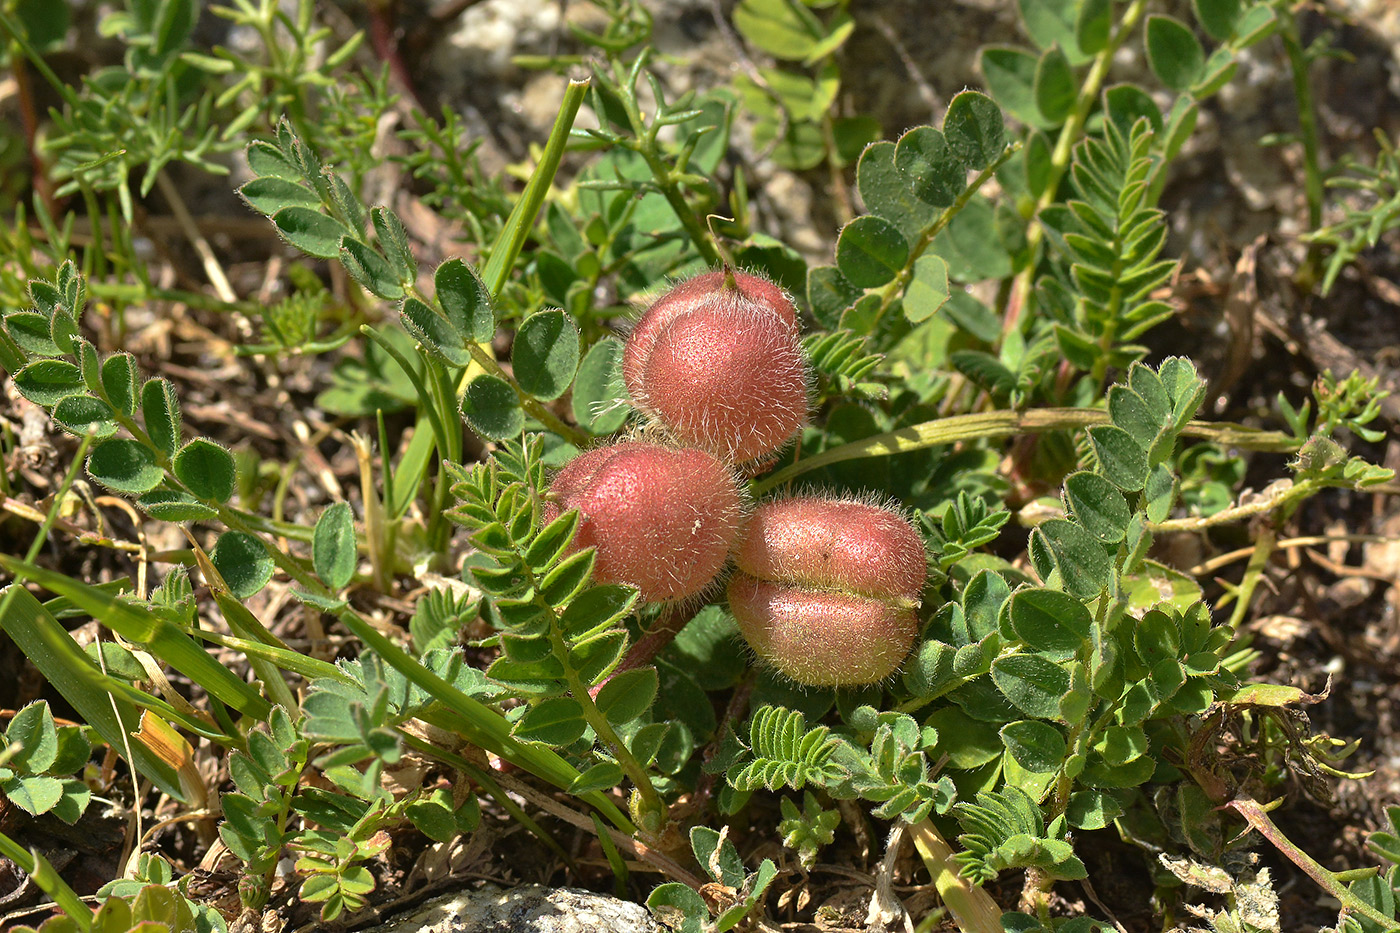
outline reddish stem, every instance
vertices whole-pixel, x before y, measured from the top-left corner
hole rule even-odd
[[[394,0],[378,0],[369,4],[369,32],[372,46],[378,59],[388,63],[393,80],[422,109],[422,103],[399,49],[399,44],[396,37],[397,29]]]
[[[28,72],[28,65],[13,43],[11,47],[12,71],[15,79],[17,95],[26,148],[32,167],[32,186],[52,216],[58,216],[59,212],[53,193],[53,188],[47,176],[44,164],[36,145],[38,124],[32,86]]]

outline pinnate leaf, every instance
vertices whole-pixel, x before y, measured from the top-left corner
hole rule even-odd
[[[239,188],[238,192],[249,205],[262,214],[270,216],[287,207],[297,206],[315,210],[321,203],[318,194],[292,180],[282,177],[268,175],[253,179]]]
[[[1054,658],[1067,659],[1077,653],[1090,635],[1092,617],[1081,601],[1067,593],[1047,588],[1020,589],[1012,595],[1007,616],[1017,637],[1036,650]]]
[[[1099,425],[1087,430],[1099,464],[1100,471],[1109,482],[1126,492],[1136,491],[1142,488],[1147,478],[1149,467],[1146,451],[1128,432],[1114,425]]]
[[[1035,720],[1023,720],[1006,724],[1000,731],[1001,739],[1011,757],[1024,769],[1034,774],[1047,774],[1056,771],[1064,757],[1066,749],[1066,742],[1061,732],[1047,723]]]
[[[1002,694],[1027,715],[1040,719],[1052,720],[1058,718],[1060,699],[1070,688],[1070,676],[1064,668],[1042,656],[1033,654],[1015,654],[998,658],[993,664],[991,673],[993,681]]]

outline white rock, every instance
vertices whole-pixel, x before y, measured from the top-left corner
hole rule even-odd
[[[407,915],[363,933],[481,933],[485,931],[504,933],[662,933],[644,906],[578,889],[523,885],[507,891],[493,885],[486,885],[477,890],[461,891],[438,897],[420,906]]]

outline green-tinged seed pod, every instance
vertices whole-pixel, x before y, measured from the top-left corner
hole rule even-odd
[[[862,502],[799,496],[765,503],[751,518],[733,552],[738,571],[728,585],[729,605],[746,640],[759,656],[796,682],[819,686],[845,686],[877,682],[894,673],[917,637],[919,625],[916,610],[927,574],[922,539],[910,523],[892,511]]]

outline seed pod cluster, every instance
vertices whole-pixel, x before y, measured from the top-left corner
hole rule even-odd
[[[808,379],[794,306],[776,285],[758,276],[726,270],[704,274],[677,286],[645,311],[630,337],[621,364],[631,398],[667,439],[661,443],[631,440],[592,450],[571,461],[554,479],[546,518],[577,508],[582,518],[573,546],[596,548],[595,581],[636,585],[644,601],[682,600],[707,589],[732,555],[737,568],[728,585],[729,603],[743,634],[758,655],[794,681],[812,685],[851,685],[878,682],[896,671],[918,634],[917,606],[926,574],[922,541],[916,530],[896,512],[862,502],[804,497],[767,502],[747,518],[734,466],[770,458],[792,439],[807,418]]]

